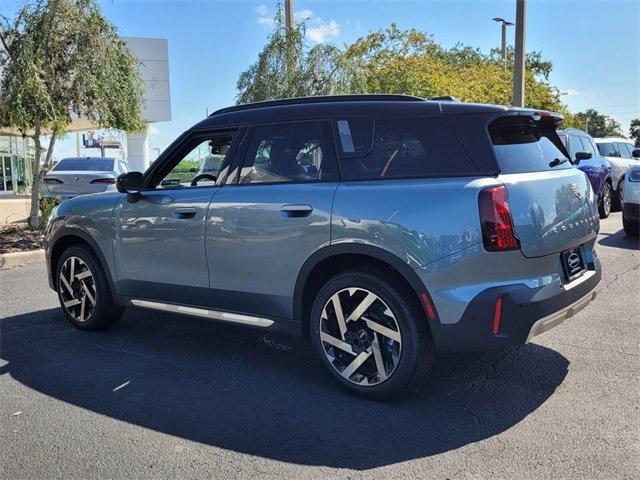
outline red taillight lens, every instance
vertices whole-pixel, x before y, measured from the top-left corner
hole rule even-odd
[[[114,178],[103,178],[99,179],[96,179],[90,182],[92,184],[114,184],[116,183],[116,179]]]
[[[55,178],[44,178],[43,181],[44,184],[60,184],[64,183],[60,180]]]
[[[484,189],[479,193],[479,205],[482,233],[484,246],[487,251],[496,251],[515,250],[520,248],[520,243],[514,233],[514,229],[508,201],[507,189],[503,186],[497,186]]]

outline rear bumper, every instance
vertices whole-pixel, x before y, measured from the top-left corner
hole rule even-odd
[[[431,328],[437,350],[441,352],[479,351],[503,348],[526,343],[534,336],[542,333],[558,325],[575,314],[591,302],[595,297],[601,277],[601,270],[598,263],[596,269],[587,271],[583,276],[566,285],[562,292],[539,300],[541,288],[531,288],[521,284],[505,285],[487,289],[479,293],[469,304],[459,322],[452,324],[432,324]],[[493,328],[496,300],[502,297],[502,311],[500,328],[497,334],[493,334]]]
[[[625,201],[623,208],[623,215],[625,219],[635,222],[640,222],[640,204],[632,203]]]

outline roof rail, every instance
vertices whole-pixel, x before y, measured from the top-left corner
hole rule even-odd
[[[251,109],[291,105],[321,103],[358,101],[425,101],[425,99],[415,96],[396,94],[356,94],[354,95],[335,95],[304,97],[298,97],[250,103],[242,104],[224,108],[214,111],[210,116]]]
[[[436,101],[447,101],[460,102],[460,99],[457,98],[452,96],[437,96],[429,99],[429,100]]]

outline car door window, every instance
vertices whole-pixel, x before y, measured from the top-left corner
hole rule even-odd
[[[169,172],[160,174],[159,188],[181,188],[195,186],[210,186],[214,185],[220,173],[223,164],[229,154],[234,137],[234,133],[226,133],[220,135],[197,137],[188,142],[176,155],[180,161],[174,161],[172,167]]]
[[[593,147],[592,143],[590,141],[587,137],[579,137],[582,145],[582,151],[585,152],[592,154],[592,156],[597,156],[597,154]]]
[[[620,156],[623,158],[629,159],[633,158],[631,154],[631,149],[630,149],[628,144],[620,142],[616,144],[620,153]]]
[[[601,155],[611,157],[619,157],[620,155],[613,143],[598,143],[598,149],[601,154]]]
[[[322,122],[305,122],[305,123],[259,126],[255,127],[243,161],[238,184],[259,183],[305,182],[324,180],[333,180],[337,178],[335,163],[330,151],[325,146]]]
[[[574,161],[576,158],[576,153],[582,151],[583,151],[583,147],[579,137],[572,135],[570,136],[569,137],[569,148],[571,156],[571,157]]]

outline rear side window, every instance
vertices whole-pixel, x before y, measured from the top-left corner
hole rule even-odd
[[[621,157],[624,158],[630,159],[632,158],[630,145],[629,145],[625,143],[619,143],[617,144]]]
[[[619,153],[616,149],[613,143],[598,143],[597,146],[599,151],[602,156],[617,157],[621,156],[620,155]]]
[[[51,170],[58,171],[114,171],[114,161],[109,159],[101,159],[82,158],[78,159],[63,159]]]
[[[518,173],[572,168],[572,164],[568,160],[558,147],[560,140],[554,129],[550,128],[543,129],[532,121],[528,121],[524,118],[512,118],[508,117],[496,120],[488,127],[495,154],[501,173]],[[570,137],[570,150],[572,141],[577,140],[581,150],[581,145],[576,137]]]
[[[477,175],[478,171],[468,158],[441,117],[426,118],[370,120],[364,119],[338,119],[335,126],[339,144],[341,173],[345,180],[445,176]]]

